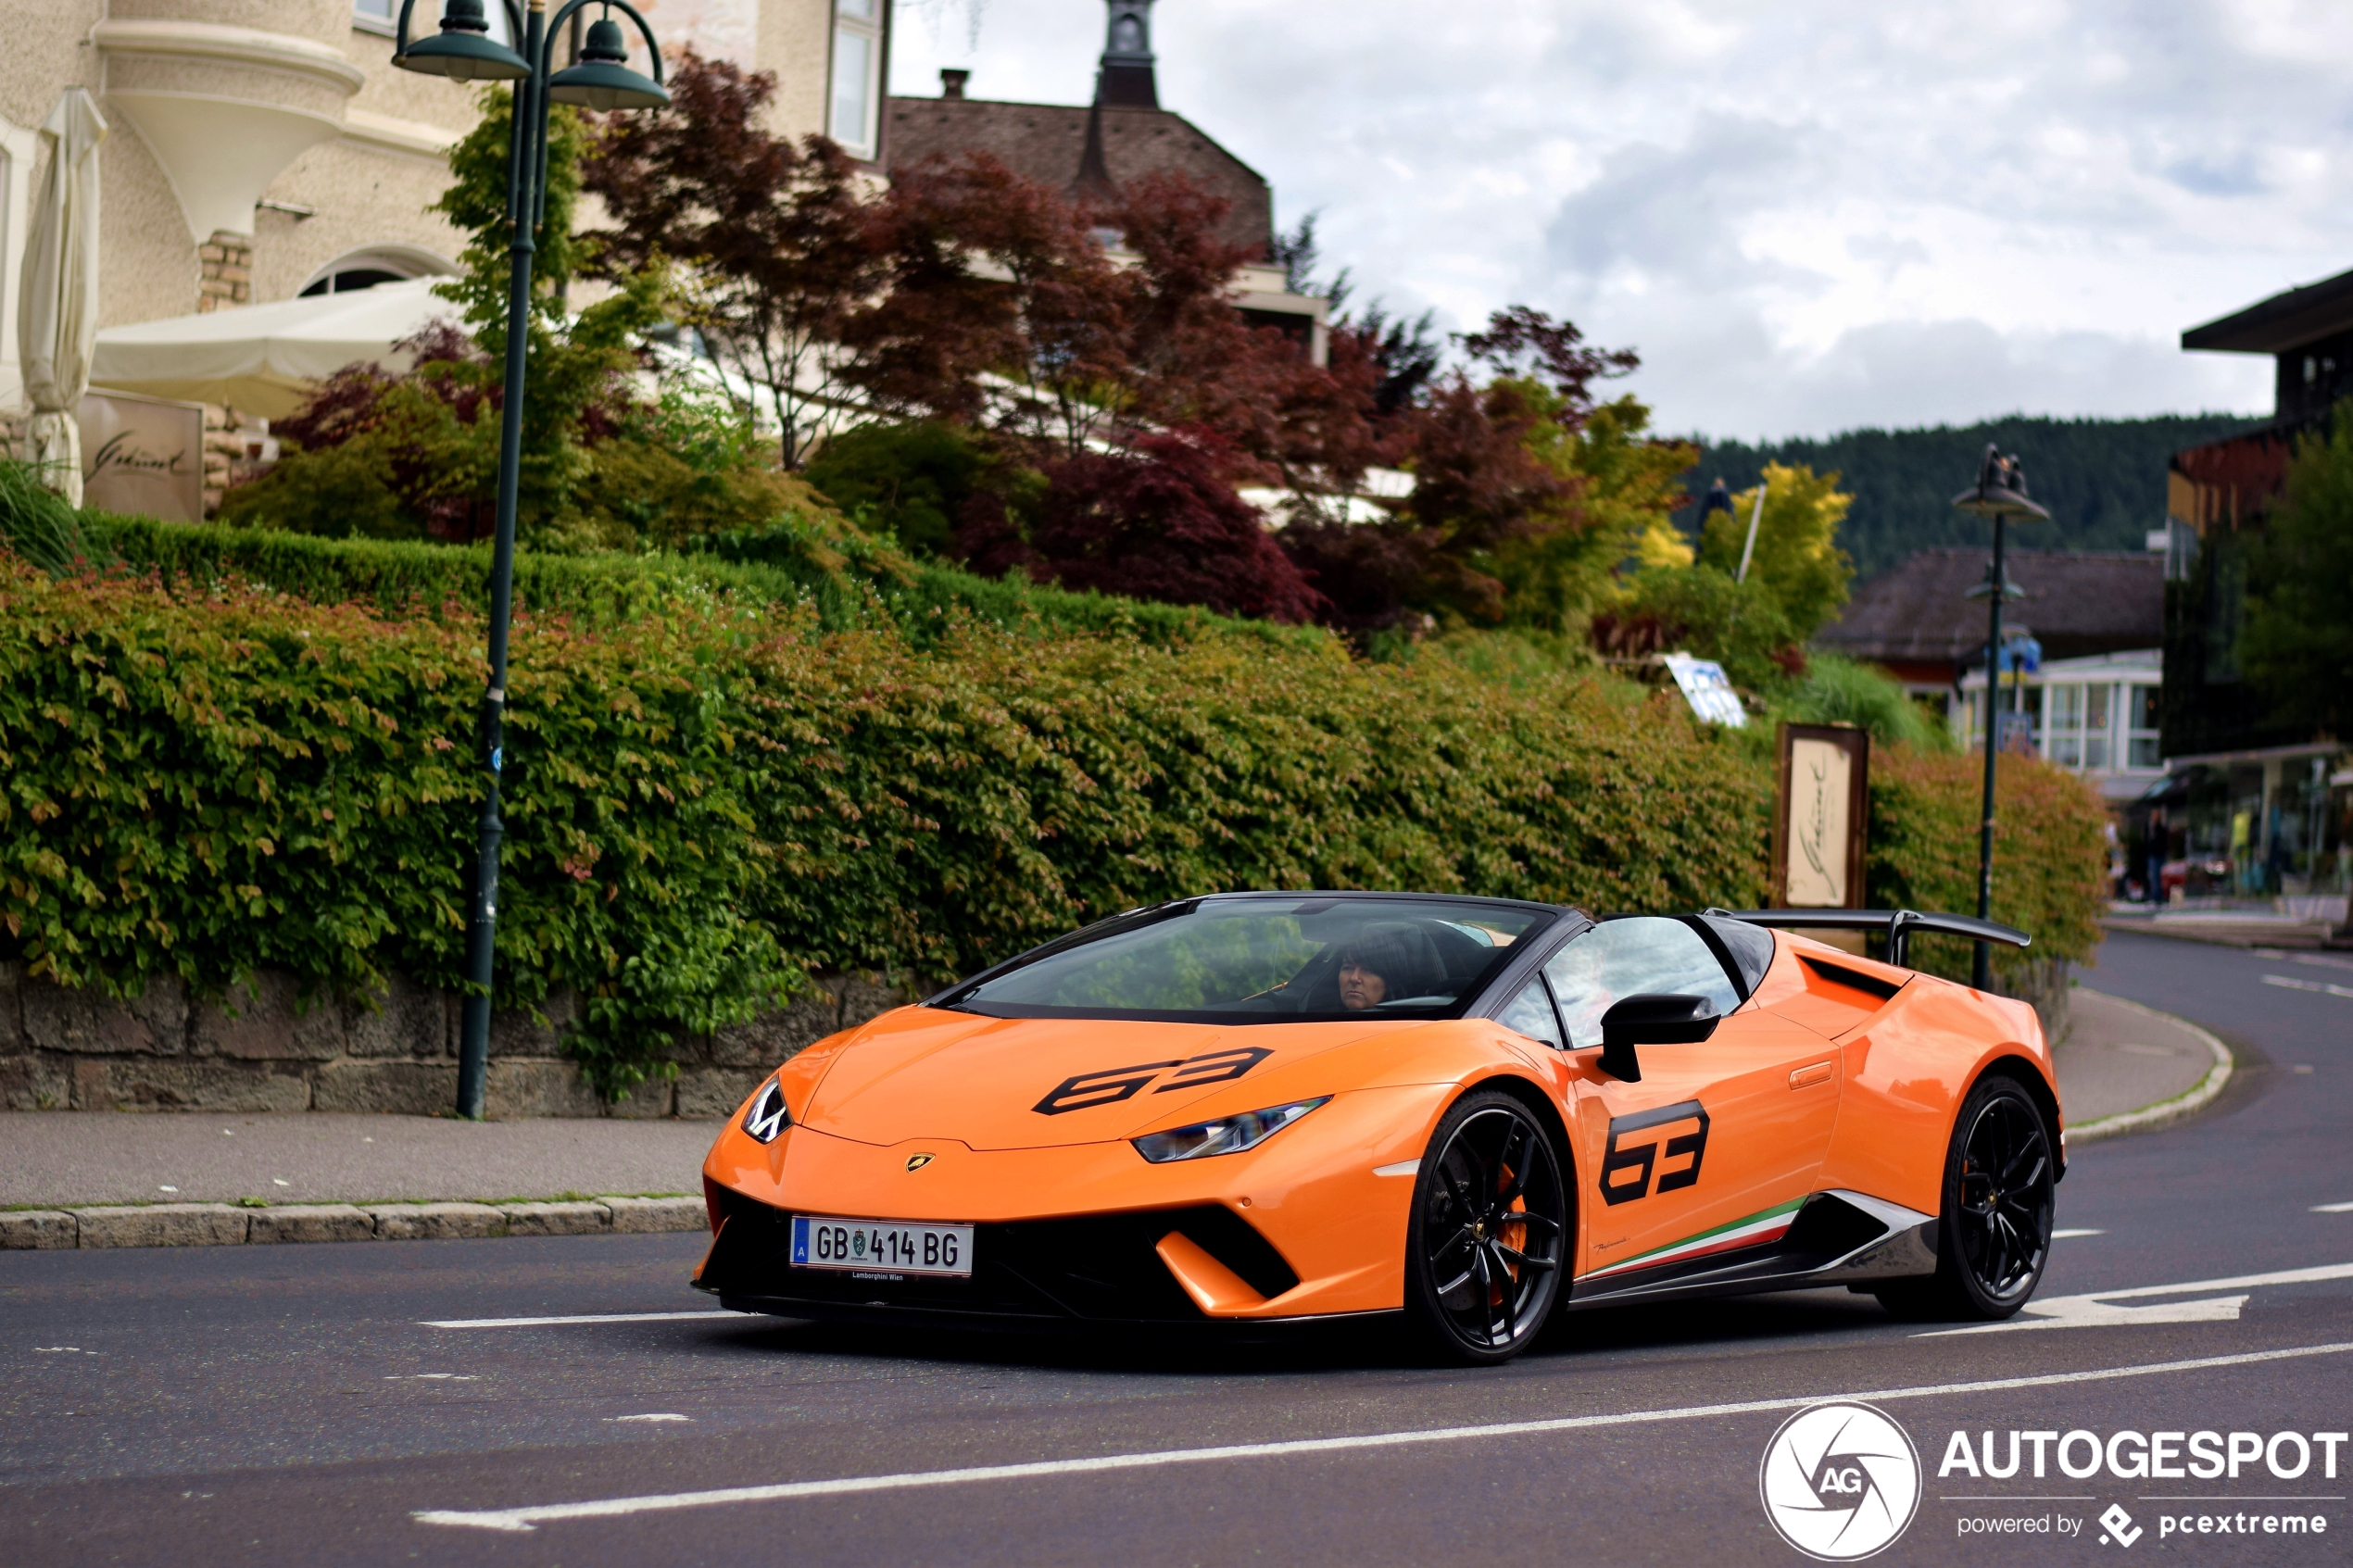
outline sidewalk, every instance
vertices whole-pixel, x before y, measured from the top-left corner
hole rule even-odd
[[[2070,1032],[2054,1052],[2071,1146],[2119,1134],[2143,1130],[2188,1114],[2211,1100],[2230,1076],[2228,1054],[2209,1034],[2168,1015],[2079,985],[2071,995]]]
[[[2338,944],[2340,924],[2334,918],[2323,918],[2309,911],[2240,909],[2158,907],[2114,902],[2101,919],[2106,929],[2241,947],[2284,947],[2321,948]],[[2309,905],[2317,900],[2296,900]]]
[[[700,1195],[700,1163],[720,1129],[718,1121],[541,1119],[484,1123],[412,1116],[318,1113],[236,1115],[55,1111],[0,1114],[0,1209],[132,1203],[362,1204],[453,1200],[484,1203],[607,1195]]]

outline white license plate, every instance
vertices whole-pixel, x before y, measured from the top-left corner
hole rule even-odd
[[[970,1224],[939,1224],[799,1215],[794,1216],[790,1261],[793,1266],[876,1275],[907,1274],[968,1277],[972,1270],[975,1227]]]

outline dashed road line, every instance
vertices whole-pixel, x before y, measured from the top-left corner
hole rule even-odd
[[[2326,994],[2341,997],[2353,998],[2353,986],[2310,981],[2287,976],[2266,974],[2261,977],[2263,984],[2307,992]]]
[[[2221,1356],[2001,1379],[1505,1423],[1192,1449],[798,1482],[497,1509],[415,1511],[411,1516],[420,1523],[524,1534],[543,1524],[620,1517],[734,1503],[761,1502],[1104,1473],[1186,1464],[1401,1448],[1431,1444],[1726,1417],[1806,1408],[1828,1400],[1876,1401],[1969,1395],[2073,1385],[2353,1352],[2351,1341]]]

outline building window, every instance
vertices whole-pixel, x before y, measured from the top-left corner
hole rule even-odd
[[[882,0],[836,0],[836,25],[834,30],[829,135],[855,157],[871,159],[876,156],[883,40]]]
[[[2049,687],[2045,700],[2048,721],[2045,736],[2045,758],[2060,767],[2075,770],[2084,766],[2082,728],[2084,715],[2084,686],[2071,684]]]
[[[2160,766],[2159,741],[2159,685],[2135,684],[2127,687],[2126,736],[2129,768],[2153,770]]]

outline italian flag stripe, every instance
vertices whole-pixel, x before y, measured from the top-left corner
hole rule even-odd
[[[1787,1231],[1806,1200],[1801,1198],[1701,1232],[1667,1246],[1660,1247],[1591,1272],[1583,1277],[1594,1278],[1642,1267],[1650,1267],[1776,1239]]]

